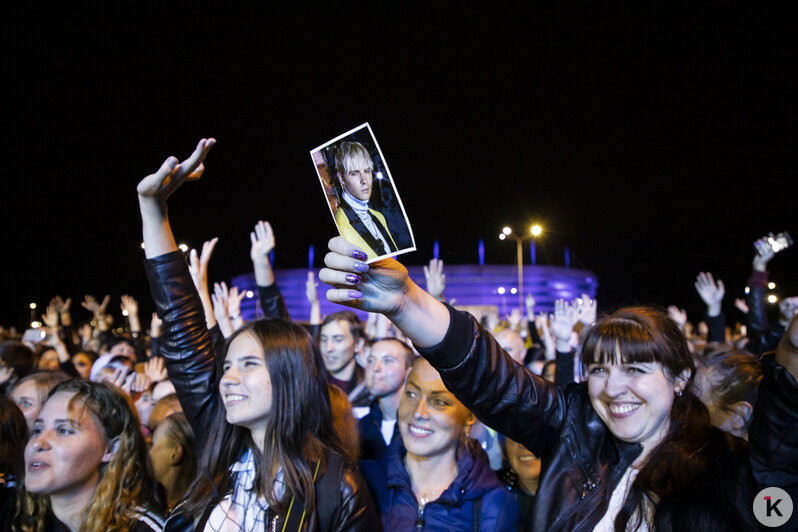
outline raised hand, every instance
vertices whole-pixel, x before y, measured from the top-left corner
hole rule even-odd
[[[310,325],[322,324],[321,313],[321,307],[317,292],[318,284],[315,280],[314,273],[309,270],[306,285],[306,297],[311,305],[310,314]]]
[[[766,271],[768,262],[774,257],[775,253],[772,247],[768,241],[768,237],[763,237],[754,242],[754,246],[757,252],[753,260],[753,266],[754,270],[764,272]],[[773,237],[772,233],[770,233],[769,237]]]
[[[259,221],[250,234],[251,246],[250,253],[256,280],[257,286],[269,286],[274,283],[274,276],[269,257],[276,244],[273,230],[269,222],[263,221]]]
[[[593,299],[587,294],[583,293],[581,297],[576,300],[576,316],[577,320],[587,326],[589,326],[596,321],[597,315],[597,301]]]
[[[430,261],[428,266],[424,266],[423,269],[426,281],[426,289],[429,294],[439,300],[444,301],[444,293],[446,285],[446,277],[443,271],[443,261],[438,259],[433,258]]]
[[[390,316],[400,310],[412,282],[405,267],[395,260],[385,259],[366,265],[367,255],[341,237],[335,237],[329,241],[330,252],[325,255],[325,263],[327,267],[318,272],[320,280],[334,287],[326,292],[327,298],[332,302],[363,310],[385,314]]]
[[[310,271],[307,278],[305,285],[306,289],[306,297],[308,301],[311,305],[319,303],[318,296],[317,292],[318,284],[315,280],[314,272]]]
[[[106,295],[101,303],[98,303],[96,299],[91,295],[84,295],[84,301],[80,304],[82,306],[94,314],[95,317],[102,316],[105,314],[105,310],[107,306],[110,301],[110,295]]]
[[[53,330],[57,331],[59,319],[59,315],[55,304],[51,302],[46,308],[45,314],[42,315],[42,320],[46,327]]]
[[[544,313],[540,313],[535,316],[535,324],[540,332],[540,336],[545,349],[545,356],[547,360],[553,360],[556,356],[556,347],[549,323],[548,316]]]
[[[208,264],[218,239],[216,237],[203,243],[201,254],[198,256],[196,250],[192,249],[189,255],[189,271],[203,307],[206,321],[206,326],[210,329],[216,325],[215,313],[213,308],[207,280]]]
[[[555,300],[555,307],[553,316],[551,320],[551,329],[554,336],[557,351],[563,352],[567,352],[571,350],[570,342],[573,329],[577,321],[576,306],[562,299]]]
[[[241,290],[240,294],[237,286],[233,286],[229,291],[228,298],[228,314],[230,318],[233,329],[237,330],[245,325],[244,321],[241,314],[240,307],[241,302],[246,292]]]
[[[146,258],[152,258],[178,250],[169,223],[166,210],[166,201],[170,195],[186,181],[200,178],[204,170],[203,161],[216,141],[212,138],[200,140],[192,154],[180,164],[174,156],[168,157],[157,171],[141,180],[137,186],[137,190],[141,215]]]
[[[233,326],[228,313],[229,304],[228,299],[228,289],[225,282],[214,284],[214,292],[211,296],[215,318],[224,337],[227,338],[234,332]]]
[[[144,364],[144,374],[154,383],[160,382],[167,379],[168,377],[163,357],[158,356],[149,359]]]
[[[674,305],[672,305],[667,308],[668,315],[679,327],[682,332],[686,332],[687,319],[687,315],[685,310],[679,308]]]
[[[127,312],[127,316],[129,320],[131,333],[136,333],[141,331],[141,327],[138,312],[138,303],[131,295],[122,295],[120,307],[123,313]]]
[[[734,303],[735,307],[745,314],[748,314],[749,310],[749,308],[744,298],[735,298]]]
[[[208,269],[208,265],[214,249],[218,241],[218,237],[215,237],[210,240],[203,243],[201,254],[198,256],[196,249],[191,250],[189,256],[189,271],[195,286],[200,294],[202,290],[208,291],[207,275]]]
[[[695,284],[695,287],[699,295],[707,306],[707,312],[709,317],[717,317],[721,312],[721,305],[725,292],[725,287],[722,280],[715,281],[711,273],[707,272],[702,272],[698,274]]]
[[[534,321],[535,316],[534,312],[535,300],[532,294],[527,294],[525,300],[525,307],[527,315],[527,321]]]
[[[59,314],[68,314],[70,311],[71,303],[72,301],[70,297],[65,300],[63,300],[60,296],[56,295],[50,303],[55,305],[57,309]]]
[[[444,337],[449,325],[449,313],[445,305],[422,290],[409,278],[407,269],[394,259],[388,259],[366,264],[367,255],[341,237],[335,237],[329,241],[330,252],[325,255],[326,268],[320,271],[318,279],[334,287],[327,292],[327,298],[332,302],[386,315],[416,345],[423,348],[437,345]]]
[[[521,329],[518,328],[523,317],[520,309],[514,308],[511,312],[507,317],[508,323],[511,329],[517,332]]]
[[[186,181],[200,178],[204,170],[203,162],[209,151],[216,141],[211,137],[210,139],[201,139],[194,151],[188,158],[180,164],[175,156],[168,157],[157,171],[141,180],[137,186],[137,192],[140,198],[154,201],[163,206],[170,195]]]

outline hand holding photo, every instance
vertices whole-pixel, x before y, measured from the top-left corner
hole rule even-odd
[[[310,152],[333,218],[341,236],[366,253],[369,263],[382,258],[394,256],[415,250],[414,236],[387,164],[369,125],[366,123],[318,147]]]

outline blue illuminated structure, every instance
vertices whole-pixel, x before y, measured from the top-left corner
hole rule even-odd
[[[501,313],[509,312],[518,301],[513,289],[517,290],[517,267],[513,265],[446,265],[444,269],[447,283],[445,296],[450,300],[456,298],[456,306],[487,305],[496,306]],[[549,266],[523,266],[524,294],[532,294],[536,303],[536,312],[553,312],[554,302],[558,298],[573,299],[585,293],[594,299],[598,286],[598,279],[593,273],[587,270]],[[275,270],[275,277],[292,319],[305,322],[309,316],[310,308],[305,296],[305,285],[308,270],[304,269]],[[253,290],[253,298],[245,298],[241,304],[242,315],[248,320],[255,319],[257,299],[254,275],[250,273],[233,278],[232,284],[244,290]],[[318,291],[323,315],[338,311],[345,308],[327,301],[325,297],[327,286],[321,282]],[[407,266],[412,279],[421,286],[426,286],[422,266]]]

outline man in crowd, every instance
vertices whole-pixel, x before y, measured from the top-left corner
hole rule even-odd
[[[368,391],[363,380],[363,371],[357,362],[357,355],[363,351],[365,340],[363,323],[353,311],[340,311],[327,316],[321,325],[320,334],[320,351],[329,376],[329,381],[344,390],[353,406],[362,406],[368,403]]]
[[[369,406],[368,413],[357,422],[360,436],[361,459],[377,459],[383,454],[392,440],[396,423],[398,405],[404,389],[405,378],[415,359],[415,354],[407,345],[394,338],[385,338],[373,343],[366,358],[365,375],[365,383],[373,400]]]

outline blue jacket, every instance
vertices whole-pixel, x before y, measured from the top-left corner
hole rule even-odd
[[[461,447],[457,454],[458,475],[437,500],[428,503],[421,509],[412,491],[409,475],[404,465],[405,450],[401,438],[396,437],[380,460],[368,460],[361,462],[361,469],[376,501],[385,531],[473,531],[477,522],[479,531],[492,532],[517,531],[519,524],[519,507],[512,494],[506,490],[489,466],[486,455],[476,456]],[[477,519],[474,515],[475,503],[481,510]]]

